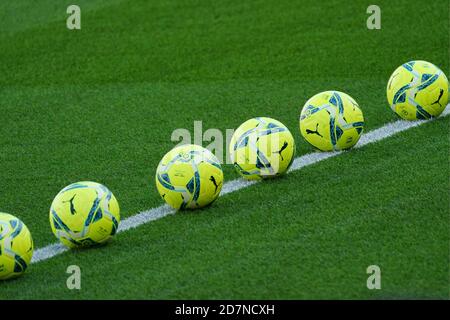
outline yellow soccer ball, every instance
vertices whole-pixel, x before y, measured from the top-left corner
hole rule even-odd
[[[104,243],[114,236],[117,231],[120,221],[120,211],[118,202],[110,190],[104,186],[98,183],[85,181],[71,184],[63,189],[57,194],[52,203],[49,216],[51,228],[56,237],[65,245],[70,248],[94,246]]]
[[[168,204],[175,209],[194,209],[204,207],[215,201],[219,195],[223,185],[223,172],[218,159],[207,149],[197,145],[189,144],[176,147],[167,153],[160,162],[157,168],[155,180],[158,192],[165,201]]]
[[[243,177],[249,180],[255,180],[275,177],[286,172],[292,163],[295,155],[295,142],[293,137],[287,127],[277,120],[266,117],[256,117],[248,120],[239,126],[234,133],[230,142],[229,149],[230,157],[238,173]]]
[[[363,113],[354,99],[347,94],[337,91],[326,91],[315,95],[306,102],[301,112],[300,119],[300,131],[305,140],[318,149],[323,151],[342,150],[348,149],[352,147],[358,142],[364,127],[364,120]]]
[[[391,76],[387,85],[387,99],[392,110],[402,118],[407,120],[428,119],[439,116],[443,111],[448,103],[449,82],[446,76],[441,70],[431,63],[424,61],[411,61],[402,65],[395,70]]]
[[[34,248],[31,233],[23,222],[17,218],[9,214],[4,213],[0,213],[0,280],[4,280],[16,277],[24,273],[31,261]]]

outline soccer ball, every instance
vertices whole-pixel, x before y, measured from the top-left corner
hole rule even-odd
[[[156,176],[156,185],[159,193],[166,203],[175,209],[192,209],[204,207],[215,201],[218,197],[222,188],[223,182],[223,172],[218,159],[209,150],[197,145],[188,144],[176,147],[167,153],[162,159],[157,167]]]
[[[32,259],[33,251],[33,242],[30,231],[22,221],[12,215],[4,213],[0,213],[0,280],[4,280],[16,277],[24,273]]]
[[[357,143],[363,130],[364,124],[363,114],[355,100],[347,94],[336,91],[326,91],[315,95],[306,102],[301,112],[300,119],[300,131],[305,140],[318,149],[325,151],[340,150],[349,149]]]
[[[98,183],[85,181],[74,183],[64,188],[57,194],[52,203],[49,217],[52,230],[56,237],[65,245],[70,248],[83,247],[87,247],[104,243],[112,237],[117,231],[120,220],[120,211],[118,203],[112,192],[102,185]]]
[[[426,119],[439,116],[448,104],[449,83],[447,78],[441,70],[431,63],[424,61],[410,61],[397,68],[391,76],[387,85],[387,99],[392,110],[402,118],[407,120]]]
[[[295,142],[293,137],[287,127],[277,120],[266,117],[256,117],[248,120],[240,125],[234,133],[230,142],[229,149],[230,157],[238,173],[243,177],[249,180],[256,180],[274,177],[285,173],[293,162],[295,151]]]

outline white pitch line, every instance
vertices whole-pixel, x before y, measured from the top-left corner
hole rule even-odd
[[[395,134],[434,120],[430,120],[410,121],[400,120],[387,124],[379,128],[363,134],[355,148],[359,148],[371,143],[379,141]],[[119,225],[118,233],[126,231],[147,223],[175,213],[175,210],[165,204],[161,206],[145,211],[136,214],[123,220]],[[288,172],[296,171],[304,167],[338,155],[345,152],[339,151],[334,152],[316,152],[297,157],[294,161]],[[62,253],[69,250],[60,243],[55,243],[42,248],[36,249],[31,262],[35,263],[49,259]],[[250,186],[260,181],[248,181],[241,178],[225,183],[221,192],[222,196]],[[440,117],[444,117],[450,114],[450,103],[443,112]]]

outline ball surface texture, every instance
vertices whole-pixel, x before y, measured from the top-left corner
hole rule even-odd
[[[24,223],[19,219],[12,215],[4,213],[0,213],[0,280],[4,280],[16,277],[21,275],[24,273],[31,261],[34,249],[32,237],[30,232]]]
[[[118,202],[112,192],[105,186],[96,182],[82,181],[70,185],[64,188],[57,194],[52,203],[49,216],[51,228],[56,237],[65,245],[70,248],[83,247],[87,247],[102,244],[109,240],[117,232],[120,221],[120,211]]]
[[[449,84],[446,75],[437,67],[430,62],[420,61],[411,61],[402,65],[395,70],[388,81],[387,88],[387,97],[389,105],[394,112],[402,118],[408,120],[429,119],[440,115],[448,104],[448,100]]]
[[[354,146],[358,141],[362,133],[364,126],[364,120],[363,113],[354,99],[347,94],[337,91],[326,91],[315,95],[306,102],[301,112],[300,119],[300,131],[305,140],[318,149],[323,151],[342,150],[348,149]]]
[[[256,117],[246,121],[239,126],[234,133],[230,142],[229,149],[230,157],[233,164],[238,173],[243,177],[249,180],[255,180],[275,177],[285,173],[293,162],[295,153],[295,142],[291,133],[285,125],[274,119],[266,117]]]
[[[155,180],[158,191],[161,196],[167,204],[176,209],[193,209],[205,207],[215,201],[219,195],[223,185],[223,172],[220,163],[216,156],[207,149],[197,145],[189,144],[176,147],[167,153],[160,162],[157,168]]]

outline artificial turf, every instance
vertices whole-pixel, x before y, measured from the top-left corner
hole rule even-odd
[[[441,160],[447,156],[448,139],[440,139],[448,126],[447,118],[411,130],[383,141],[300,170],[286,176],[277,181],[267,181],[222,198],[211,207],[197,212],[177,214],[118,235],[114,241],[105,247],[68,253],[32,266],[27,274],[19,279],[2,284],[1,298],[111,298],[115,299],[234,298],[284,299],[311,298],[446,298],[448,294],[448,278],[449,224],[447,207],[448,201],[448,164]],[[366,289],[366,268],[374,263],[382,268],[382,291]],[[73,264],[79,265],[82,271],[82,289],[71,291],[66,288],[66,267]],[[426,170],[420,170],[424,161],[428,164]],[[417,141],[422,141],[422,148],[416,149]]]
[[[366,29],[368,1],[293,2],[289,1],[121,1],[78,1],[82,11],[82,30],[70,31],[65,26],[66,9],[71,1],[9,2],[0,5],[0,106],[0,211],[17,215],[30,227],[37,248],[56,241],[48,224],[48,209],[53,198],[63,186],[82,179],[102,182],[116,194],[124,217],[162,204],[152,179],[161,156],[176,144],[169,139],[176,127],[192,130],[194,120],[203,120],[203,128],[233,129],[252,116],[270,116],[286,124],[295,136],[298,155],[312,151],[298,132],[298,114],[306,99],[320,91],[334,89],[349,93],[362,106],[367,131],[397,119],[386,103],[385,86],[392,71],[402,63],[416,58],[433,62],[449,75],[449,2],[377,1],[382,11],[382,30]],[[449,297],[448,120],[442,119],[383,141],[304,169],[283,178],[254,186],[219,199],[212,207],[198,212],[171,216],[117,236],[111,244],[103,248],[67,254],[32,266],[24,277],[0,284],[0,298],[356,298]],[[80,264],[83,274],[82,290],[76,293],[65,288],[66,269],[69,264]],[[383,290],[367,291],[365,267],[373,263],[382,267]],[[238,177],[231,166],[223,166],[226,181]]]

